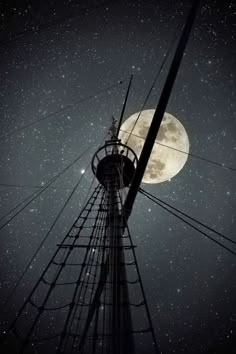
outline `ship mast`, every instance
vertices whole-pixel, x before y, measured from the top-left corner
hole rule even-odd
[[[6,335],[15,335],[19,340],[19,353],[31,353],[32,346],[40,345],[39,353],[47,352],[65,354],[69,353],[104,354],[135,354],[142,337],[148,334],[151,345],[148,352],[158,354],[159,352],[135,253],[135,246],[132,241],[127,222],[131,212],[138,191],[171,93],[195,18],[200,0],[195,0],[193,4],[183,30],[156,110],[140,157],[139,162],[134,151],[126,145],[122,144],[118,137],[120,127],[128,95],[127,93],[117,130],[114,120],[111,129],[111,137],[95,154],[92,160],[92,170],[99,183],[97,187],[62,242],[61,242],[30,293],[19,310]],[[58,331],[49,335],[45,333],[46,323],[45,314],[50,314],[50,318],[55,321],[55,325],[50,327]],[[121,196],[121,192],[128,188],[128,193],[124,203]],[[9,352],[11,341],[11,336],[4,349]],[[141,317],[139,313],[136,317],[136,311],[141,311]],[[140,322],[145,322],[145,325],[140,327]],[[26,318],[27,311],[32,314]],[[61,302],[56,299],[61,296]],[[27,319],[29,324],[25,325]]]

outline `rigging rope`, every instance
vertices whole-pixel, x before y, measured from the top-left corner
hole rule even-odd
[[[4,307],[7,305],[17,289],[21,281],[27,272],[30,268],[30,267],[37,256],[42,247],[46,241],[49,235],[53,229],[55,225],[59,219],[61,215],[70,201],[72,197],[76,191],[88,168],[90,164],[90,163],[86,166],[85,171],[85,173],[81,176],[64,204],[59,213],[55,219],[47,233],[37,248],[35,252],[28,263],[26,267],[13,288],[11,292],[4,303]],[[95,175],[92,181],[91,182],[86,195],[83,205],[82,210],[86,203],[87,198],[95,179]]]
[[[44,115],[40,118],[32,122],[12,131],[2,134],[6,136],[7,136],[11,134],[14,134],[32,126],[39,122],[55,116],[56,115],[66,110],[79,104],[95,97],[107,91],[124,83],[126,81],[124,80],[118,80],[118,82],[117,83],[107,87],[104,89],[92,95],[87,96],[73,103],[59,109],[46,115]]]
[[[140,187],[139,191],[146,194],[146,195],[151,197],[162,203],[172,209],[183,215],[193,221],[204,227],[210,231],[217,234],[219,236],[234,244],[236,244],[236,241],[235,241],[219,232],[210,227],[196,219],[183,212],[169,204],[165,202],[148,192],[141,188]]]
[[[48,238],[48,237],[65,209],[78,187],[81,181],[84,176],[84,174],[82,174],[82,175],[71,192],[65,203],[63,205],[59,213],[56,217],[48,231],[42,240],[31,258],[26,267],[20,276],[17,282],[13,288],[7,299],[4,304],[4,308],[7,305],[14,294],[23,278],[29,269],[36,258],[39,252]],[[86,171],[89,165],[88,164],[85,170]]]
[[[4,41],[0,41],[0,46],[3,46],[18,40],[19,39],[23,38],[27,35],[29,35],[33,33],[39,33],[39,32],[44,30],[62,23],[66,21],[84,14],[87,14],[90,10],[90,12],[95,11],[104,6],[108,5],[111,1],[111,0],[107,1],[104,1],[100,4],[99,5],[88,8],[88,7],[83,9],[79,12],[74,13],[68,16],[63,16],[63,17],[49,23],[50,24],[43,25],[39,25],[13,35],[13,36],[8,39]]]
[[[236,168],[231,167],[224,164],[219,163],[202,157],[196,155],[191,153],[188,153],[184,151],[178,149],[161,143],[157,141],[155,141],[155,144],[162,146],[187,155],[204,161],[209,163],[214,164],[225,169],[231,170],[232,171],[236,171]],[[145,140],[145,138],[133,133],[130,133],[131,134],[134,136],[142,139]],[[129,134],[129,133],[130,132],[120,129],[121,131],[126,133]]]
[[[67,331],[68,325],[71,320],[72,317],[73,319],[73,314],[74,306],[71,306],[66,316],[63,328],[61,333],[60,340],[60,341],[57,348],[57,352],[60,353],[63,345],[65,336],[68,332]],[[80,289],[80,282],[84,273],[84,267],[82,267],[79,273],[76,284],[73,294],[71,302],[74,305],[76,301],[76,296],[78,299],[78,293]],[[92,234],[86,247],[83,264],[87,264],[85,263],[90,261],[88,261],[89,255],[89,251],[91,251],[93,245],[95,228],[93,228]],[[76,238],[73,243],[70,247],[71,250],[75,246]],[[66,259],[64,260],[65,264],[69,256],[70,252],[67,255]],[[95,219],[95,225],[98,221],[98,215]],[[91,205],[91,211],[93,207],[93,205]],[[101,189],[101,186],[98,187]],[[95,198],[94,201],[95,203]]]
[[[6,338],[6,336],[10,331],[15,329],[15,326],[19,318],[22,314],[25,308],[31,299],[36,290],[39,286],[41,281],[43,281],[44,277],[48,271],[51,266],[54,262],[62,247],[58,247],[48,263],[40,277],[27,297],[21,307],[18,311],[15,318],[9,327],[7,331],[4,332],[5,335],[2,337],[1,341],[4,341]],[[82,218],[82,226],[86,222],[88,214],[91,212],[91,209],[94,202],[90,202],[96,199],[101,187],[97,186],[91,196],[87,202],[85,207],[80,213],[75,222],[76,223],[80,218],[85,211],[86,216]],[[43,303],[40,307],[40,311],[36,317],[34,323],[31,327],[25,340],[23,344],[23,348],[25,346],[30,335],[33,329],[34,325],[41,314],[44,307],[54,287],[53,284],[49,289],[47,293],[46,297]],[[59,271],[56,275],[56,279],[54,278],[55,283],[59,277],[60,273],[61,273],[65,263],[64,262],[69,258],[70,252],[66,254],[66,258],[63,263],[59,265],[60,267]],[[65,241],[72,230],[73,230],[74,224],[73,224],[69,232],[65,236],[60,246],[62,246]],[[72,244],[73,245],[76,243],[76,237]]]
[[[101,215],[100,220],[98,224],[98,228],[95,230],[93,248],[90,248],[90,254],[89,259],[85,273],[86,274],[89,272],[90,275],[92,272],[92,267],[96,264],[95,271],[93,276],[94,280],[90,283],[90,278],[89,276],[84,284],[86,289],[84,292],[82,300],[81,299],[81,295],[83,287],[80,287],[80,290],[77,296],[78,300],[75,306],[74,313],[72,317],[71,322],[69,329],[70,333],[72,332],[72,326],[74,321],[77,320],[76,331],[75,329],[75,334],[78,334],[79,324],[80,326],[81,317],[83,309],[82,305],[76,319],[76,314],[80,305],[80,301],[85,304],[85,297],[87,293],[87,290],[90,291],[90,296],[89,305],[93,304],[92,303],[93,297],[95,289],[96,280],[100,256],[102,251],[102,247],[99,247],[99,251],[97,253],[97,257],[94,262],[95,255],[95,251],[97,246],[101,246],[102,238],[103,233],[105,224],[105,212],[103,206],[104,206],[105,192],[101,198],[100,208],[101,210]],[[75,346],[76,337],[74,337],[69,354],[72,353]],[[67,343],[69,339],[68,337],[64,345],[66,350]],[[89,282],[92,288],[88,289],[88,286]],[[92,251],[92,257],[90,256]],[[99,214],[98,212],[97,218]],[[96,226],[96,219],[95,224]]]
[[[169,209],[159,202],[159,200],[154,196],[140,188],[139,191],[139,192],[152,201],[156,204],[160,206],[171,214],[178,218],[178,219],[182,221],[186,224],[194,229],[212,241],[232,254],[236,256],[236,252],[223,244],[217,240],[205,233],[195,226]],[[205,227],[218,234],[222,237],[233,243],[235,243],[234,241],[210,228],[205,225],[201,223],[199,223],[200,225]],[[193,220],[197,223],[199,222],[196,219],[192,218],[176,209],[174,210],[176,210],[180,213],[189,218]],[[167,207],[171,208],[173,207],[169,206]]]
[[[42,188],[42,186],[30,185],[12,184],[2,183],[1,185],[0,183],[0,187],[8,187],[23,188],[28,189],[33,188],[38,189]],[[58,188],[52,187],[48,187],[51,189],[55,190]],[[65,187],[65,190],[69,190],[69,188],[66,189]]]
[[[19,214],[32,202],[39,196],[53,183],[65,172],[71,167],[93,147],[91,146],[90,146],[85,150],[84,150],[82,154],[81,154],[72,162],[65,168],[55,176],[48,181],[41,189],[39,192],[35,192],[33,193],[17,205],[6,214],[2,217],[1,217],[0,221],[10,214],[23,204],[26,202],[27,202],[24,206],[6,222],[2,225],[1,224],[0,230],[1,230],[11,221]],[[28,202],[27,201],[30,199],[30,201]]]
[[[127,232],[128,232],[130,244],[131,244],[131,249],[134,261],[136,268],[138,279],[137,277],[137,282],[139,282],[143,299],[146,312],[149,324],[149,329],[151,332],[153,342],[153,346],[156,353],[156,354],[161,353],[154,330],[153,323],[152,325],[152,320],[147,301],[142,280],[141,275],[138,264],[135,251],[134,249],[134,245],[129,228],[128,224],[128,220],[126,214],[126,213],[120,192],[118,193],[121,205],[121,215],[124,220]]]

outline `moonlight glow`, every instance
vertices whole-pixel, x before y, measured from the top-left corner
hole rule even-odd
[[[180,172],[187,160],[189,151],[189,140],[185,129],[181,123],[172,115],[168,113],[165,113],[158,135],[149,160],[143,180],[144,183],[160,183],[169,180]],[[139,112],[128,118],[122,125],[119,137],[123,143],[126,143],[128,137],[129,137],[128,144],[136,153],[139,158],[150,125],[155,110],[149,110],[144,110],[141,114],[139,119],[130,137],[129,134],[131,131]]]

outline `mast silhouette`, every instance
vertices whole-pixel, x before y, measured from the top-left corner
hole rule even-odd
[[[181,35],[169,72],[156,109],[149,129],[147,135],[139,160],[135,175],[128,193],[125,203],[124,207],[126,211],[128,217],[130,214],[140,185],[153,147],[169,100],[178,72],[184,53],[190,34],[197,12],[201,0],[195,0],[192,5]]]
[[[136,354],[146,335],[151,345],[147,353],[160,353],[151,319],[135,253],[135,246],[132,241],[127,223],[142,179],[171,93],[194,21],[200,1],[196,0],[193,4],[180,38],[173,60],[139,160],[132,149],[120,142],[118,136],[130,87],[131,79],[128,89],[120,120],[117,129],[114,120],[111,129],[111,137],[95,154],[92,160],[92,170],[99,183],[81,212],[79,216],[51,258],[37,282],[17,314],[15,319],[6,333],[6,337],[14,335],[19,339],[19,347],[13,347],[11,353],[35,353],[34,347],[38,346],[37,353],[48,352],[64,354],[74,353],[99,354]],[[45,330],[48,315],[55,324]],[[11,336],[9,341],[4,341],[7,349],[11,348]],[[124,199],[123,192],[128,188],[128,196]],[[53,334],[48,335],[49,328]],[[25,316],[28,322],[25,326]]]

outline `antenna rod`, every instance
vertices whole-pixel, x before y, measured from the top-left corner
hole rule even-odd
[[[131,74],[131,75],[128,87],[126,94],[125,100],[123,105],[121,115],[119,121],[119,123],[117,129],[117,139],[118,137],[118,136],[120,129],[123,118],[126,105],[130,89],[133,77],[133,74]]]
[[[197,12],[201,0],[194,0],[193,4],[191,8],[182,32],[174,57],[168,74],[166,80],[165,84],[160,97],[158,105],[156,109],[144,144],[137,167],[137,168],[124,204],[124,209],[128,218],[130,216],[135,199],[143,177],[145,172],[146,167],[153,148],[154,143],[160,127],[168,102],[182,59],[190,34]]]

